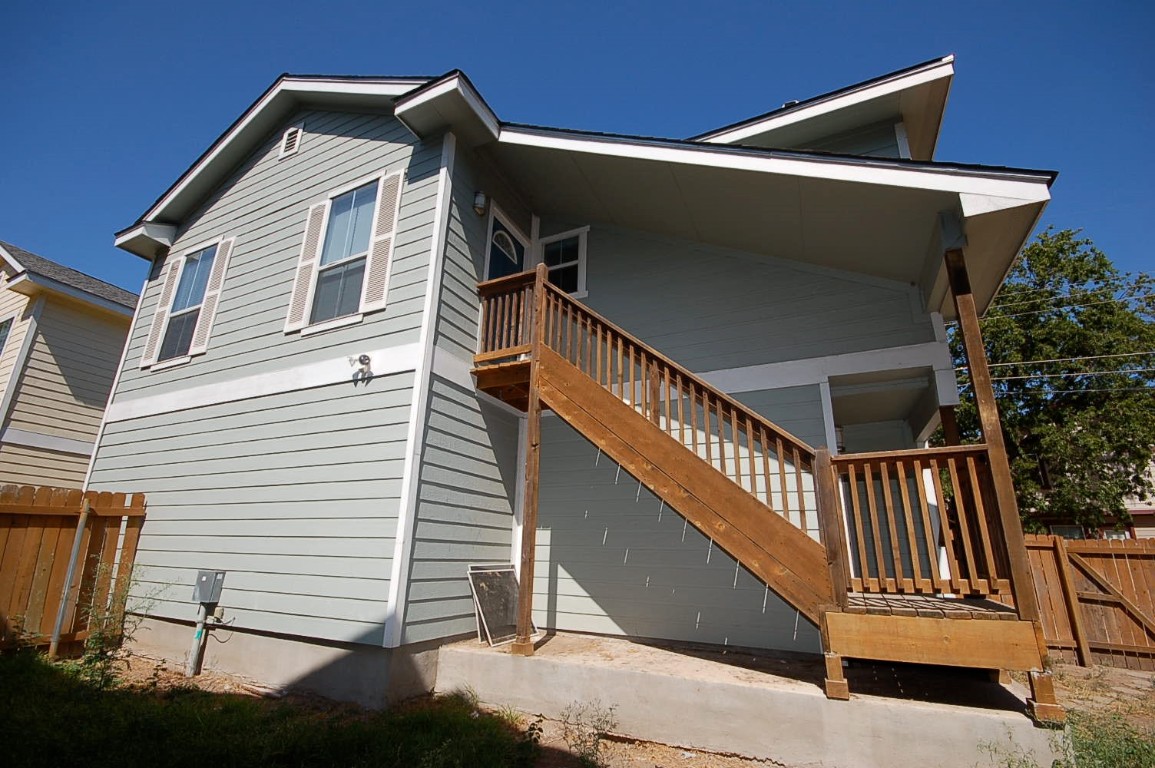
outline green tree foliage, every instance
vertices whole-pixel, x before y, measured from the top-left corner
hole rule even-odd
[[[1108,257],[1075,230],[1047,230],[1025,248],[981,324],[1022,515],[1028,527],[1037,528],[1043,522],[1076,522],[1090,526],[1127,521],[1123,498],[1152,492],[1151,478],[1146,475],[1155,444],[1155,281],[1150,274],[1119,273]],[[980,432],[973,394],[964,371],[958,420],[964,440],[978,440]],[[959,334],[952,334],[952,351],[957,367],[965,363]]]

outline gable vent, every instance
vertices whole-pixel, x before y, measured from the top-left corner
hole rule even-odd
[[[299,148],[303,132],[302,125],[295,125],[288,128],[283,135],[280,147],[279,157],[285,157],[296,153]]]

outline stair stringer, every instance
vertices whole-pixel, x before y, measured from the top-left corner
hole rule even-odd
[[[543,403],[620,465],[814,624],[819,625],[821,615],[835,603],[824,546],[768,507],[552,350],[542,347],[539,353],[539,394]]]

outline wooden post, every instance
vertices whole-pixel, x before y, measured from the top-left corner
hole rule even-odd
[[[1071,577],[1070,564],[1065,541],[1062,536],[1051,536],[1056,561],[1056,565],[1065,605],[1068,613],[1073,636],[1076,644],[1076,651],[1080,666],[1087,667],[1094,665],[1093,659],[1084,629],[1081,608]]]
[[[532,633],[532,619],[535,557],[539,492],[541,424],[540,379],[540,363],[545,317],[545,283],[548,269],[540,263],[536,270],[534,290],[535,309],[531,333],[530,376],[527,410],[527,441],[525,487],[523,502],[522,543],[516,636],[511,650],[514,655],[532,656],[534,652]]]
[[[838,495],[837,481],[832,462],[829,448],[821,447],[816,451],[813,469],[816,487],[817,512],[821,528],[823,542],[826,550],[828,566],[835,599],[840,609],[845,609],[848,602],[849,574],[847,565],[848,552],[844,531],[842,509]]]
[[[1011,571],[1011,581],[1016,609],[1020,618],[1033,623],[1041,663],[1047,658],[1047,648],[1028,560],[1007,453],[979,323],[979,319],[962,249],[955,248],[945,251],[944,258],[948,280],[954,299],[955,307],[984,440],[988,448],[990,467],[1001,527]],[[1063,720],[1063,711],[1056,701],[1050,674],[1040,669],[1030,673],[1032,697],[1029,703],[1033,714],[1039,721],[1056,722]]]
[[[956,406],[940,406],[939,410],[940,418],[944,434],[945,444],[949,446],[956,446],[961,444],[961,440],[956,417]]]

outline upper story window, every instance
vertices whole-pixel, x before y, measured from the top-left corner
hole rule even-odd
[[[360,297],[371,236],[371,230],[378,190],[378,182],[374,181],[335,198],[331,203],[321,257],[310,322],[317,323],[336,318],[356,314],[360,306]]]
[[[235,242],[232,237],[200,245],[167,259],[160,274],[160,292],[140,365],[145,368],[162,363],[186,362],[193,356],[206,352],[230,256]]]
[[[169,321],[157,360],[161,362],[187,355],[191,345],[194,331],[199,318],[210,274],[217,252],[218,245],[214,244],[198,252],[186,256],[170,311]]]
[[[548,267],[548,280],[561,290],[574,295],[586,295],[586,259],[588,226],[545,238],[540,241],[543,263]]]
[[[527,240],[495,207],[490,219],[489,242],[487,254],[486,279],[494,279],[522,272],[527,268],[526,260]]]
[[[0,323],[0,354],[2,354],[11,330],[13,323],[13,318],[9,318]]]
[[[285,332],[318,330],[360,321],[364,313],[384,309],[401,194],[402,172],[395,172],[359,182],[331,193],[326,201],[312,206],[309,210],[285,328]]]

